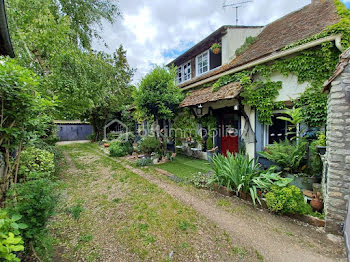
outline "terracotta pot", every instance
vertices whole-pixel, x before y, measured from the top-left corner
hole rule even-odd
[[[320,193],[317,193],[315,197],[311,200],[310,204],[314,211],[321,211],[323,208],[323,202],[320,198]]]
[[[215,48],[211,50],[213,51],[212,52],[217,55],[218,54],[221,52],[221,48]]]
[[[104,143],[104,147],[106,147],[106,148],[110,146],[108,143]]]

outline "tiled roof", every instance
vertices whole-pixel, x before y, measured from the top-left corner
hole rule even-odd
[[[258,36],[257,41],[253,44],[242,54],[227,64],[202,76],[192,79],[179,87],[184,87],[199,81],[226,71],[233,68],[243,65],[269,55],[284,48],[284,47],[322,32],[326,27],[336,23],[340,20],[333,0],[316,0],[315,3],[308,5],[301,9],[285,16],[277,20],[266,26],[262,32]]]
[[[324,86],[324,92],[329,90],[331,86],[331,84],[344,70],[349,63],[350,61],[350,49],[349,47],[340,57],[340,59],[337,66],[335,71],[331,78],[330,78]]]
[[[238,96],[241,90],[241,87],[239,83],[231,83],[222,87],[217,91],[213,92],[211,87],[203,88],[192,91],[189,94],[183,101],[180,105],[180,107],[185,107],[197,105],[226,99],[230,99],[234,98]]]

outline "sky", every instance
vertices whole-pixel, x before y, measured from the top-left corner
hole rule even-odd
[[[127,56],[130,66],[136,70],[133,80],[134,85],[138,83],[140,79],[157,65],[162,65],[166,64],[184,52],[214,31],[223,25],[235,24],[235,9],[231,7],[222,8],[224,4],[242,2],[247,0],[124,0],[120,0],[119,4],[122,15],[122,17],[117,18],[114,24],[104,22],[100,34],[103,41],[94,40],[93,49],[112,53],[122,44],[127,51]],[[310,3],[312,0],[254,0],[253,2],[245,4],[239,11],[239,25],[265,25],[293,11],[297,10]],[[342,0],[347,5],[350,9],[350,0]]]

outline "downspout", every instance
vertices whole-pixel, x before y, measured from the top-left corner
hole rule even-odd
[[[341,42],[342,38],[341,40],[342,35],[337,35],[335,40],[335,44],[339,51],[344,52],[345,50],[342,46]]]

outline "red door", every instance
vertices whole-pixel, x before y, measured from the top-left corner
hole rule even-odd
[[[227,152],[229,152],[233,154],[239,152],[239,146],[238,131],[239,125],[238,120],[239,122],[239,117],[238,113],[228,113],[226,112],[221,115],[221,153],[225,156],[227,156]]]
[[[225,156],[227,156],[227,152],[233,153],[237,153],[239,152],[238,137],[239,136],[225,136],[221,138],[221,153]]]

